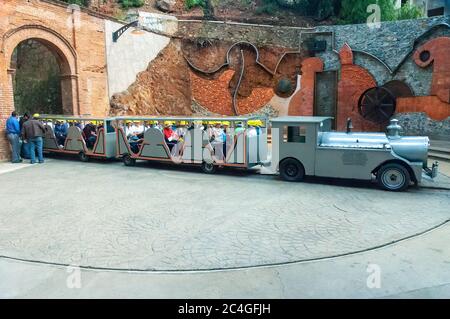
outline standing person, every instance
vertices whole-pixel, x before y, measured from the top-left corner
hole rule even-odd
[[[28,141],[30,149],[30,163],[33,164],[35,163],[35,154],[37,148],[39,163],[44,163],[43,152],[43,137],[45,133],[45,128],[43,124],[39,120],[39,114],[34,114],[33,119],[29,120],[23,124],[22,135],[25,141]]]
[[[28,121],[30,117],[28,113],[24,113],[24,115],[20,118],[19,122],[20,130],[21,132],[24,122]]]
[[[26,159],[30,159],[29,143],[27,143],[24,140],[23,136],[21,136],[21,157]],[[28,113],[23,113],[25,114],[21,117],[19,123],[21,133],[22,132],[23,124],[30,119],[30,117]]]
[[[23,161],[20,157],[20,127],[19,122],[17,118],[17,114],[14,110],[11,115],[6,122],[6,131],[7,137],[11,145],[12,153],[12,163],[19,163]]]

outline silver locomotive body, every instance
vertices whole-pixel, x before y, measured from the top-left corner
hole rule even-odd
[[[433,164],[432,168],[428,168],[428,151],[430,143],[428,137],[402,137],[399,133],[401,127],[397,124],[397,120],[392,120],[388,128],[388,134],[382,133],[367,133],[351,132],[351,121],[346,132],[331,132],[330,118],[292,117],[273,119],[273,127],[281,129],[288,127],[301,127],[300,131],[306,136],[302,139],[296,139],[289,136],[289,128],[287,139],[284,133],[278,138],[272,139],[278,142],[275,148],[279,148],[279,171],[283,178],[290,180],[297,180],[304,175],[369,180],[376,178],[382,188],[394,191],[405,190],[411,182],[417,184],[421,182],[423,171],[431,177],[435,177],[437,173],[437,164]]]

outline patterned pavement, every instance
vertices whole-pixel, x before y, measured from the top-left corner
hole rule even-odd
[[[314,180],[307,183],[286,183],[273,176],[264,176],[242,172],[221,172],[215,175],[204,175],[195,168],[190,169],[146,163],[130,168],[114,162],[83,162],[55,159],[44,164],[10,172],[0,175],[0,255],[19,259],[102,268],[161,271],[226,269],[286,263],[352,253],[384,245],[427,230],[450,219],[450,190],[414,189],[404,193],[388,193],[366,183],[334,182],[327,180]]]

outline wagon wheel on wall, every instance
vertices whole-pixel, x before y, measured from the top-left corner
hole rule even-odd
[[[375,87],[367,90],[362,94],[359,100],[358,105],[358,110],[362,117],[367,120],[378,124],[382,124],[386,122],[394,115],[396,108],[396,98],[387,88],[381,87]]]

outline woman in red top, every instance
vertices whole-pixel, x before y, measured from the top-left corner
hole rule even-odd
[[[177,144],[177,141],[174,139],[173,138],[174,133],[169,123],[166,123],[164,129],[163,128],[163,132],[165,139],[165,140],[170,150],[172,150],[173,146]]]
[[[166,142],[168,142],[170,138],[171,138],[173,134],[173,130],[171,128],[169,124],[166,124],[163,130],[164,135],[166,140]]]

